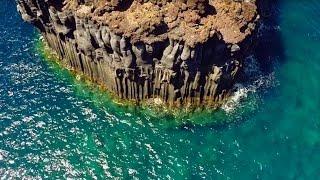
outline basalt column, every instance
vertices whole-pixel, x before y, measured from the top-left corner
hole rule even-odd
[[[256,4],[255,0],[153,0],[18,0],[18,10],[24,20],[31,23],[39,29],[44,39],[52,50],[57,53],[61,61],[67,66],[86,75],[93,81],[101,84],[121,98],[133,100],[138,102],[146,100],[155,100],[171,106],[217,106],[230,95],[233,85],[237,79],[237,75],[241,70],[243,57],[250,47],[250,39],[255,27],[258,17]]]

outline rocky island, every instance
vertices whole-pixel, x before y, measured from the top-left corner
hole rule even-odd
[[[101,85],[121,98],[138,102],[146,101],[174,106],[217,107],[232,93],[232,88],[242,68],[243,60],[252,46],[252,40],[259,17],[256,0],[18,0],[18,10],[24,20],[31,23],[39,29],[45,41],[52,50],[58,55],[60,60],[65,66],[85,75],[95,82]]]

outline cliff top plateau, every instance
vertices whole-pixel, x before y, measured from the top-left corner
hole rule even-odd
[[[76,16],[85,17],[89,18],[98,24],[102,25],[106,25],[115,33],[130,38],[132,43],[141,42],[149,44],[167,39],[167,38],[184,42],[192,47],[199,43],[203,43],[213,36],[217,36],[222,39],[227,43],[233,44],[238,43],[244,40],[246,36],[250,35],[255,26],[255,21],[258,17],[256,4],[255,0],[63,0],[58,11],[70,11],[74,12]]]

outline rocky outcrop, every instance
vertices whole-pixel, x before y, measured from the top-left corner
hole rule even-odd
[[[228,97],[241,69],[243,56],[247,53],[250,43],[250,38],[255,29],[255,25],[258,18],[257,9],[255,0],[18,0],[18,10],[24,20],[33,24],[39,29],[48,45],[56,52],[63,63],[69,67],[90,77],[92,81],[99,83],[122,98],[134,100],[138,102],[145,100],[156,100],[172,106],[190,105],[199,106],[217,106]]]

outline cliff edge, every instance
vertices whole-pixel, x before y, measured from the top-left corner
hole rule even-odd
[[[137,101],[151,101],[163,103],[172,106],[209,106],[218,107],[230,94],[233,86],[242,67],[243,59],[250,49],[252,35],[255,31],[255,27],[259,17],[255,0],[18,0],[18,10],[24,20],[31,23],[38,28],[50,48],[57,53],[62,63],[71,68],[88,76],[93,81],[103,85],[121,98]]]

